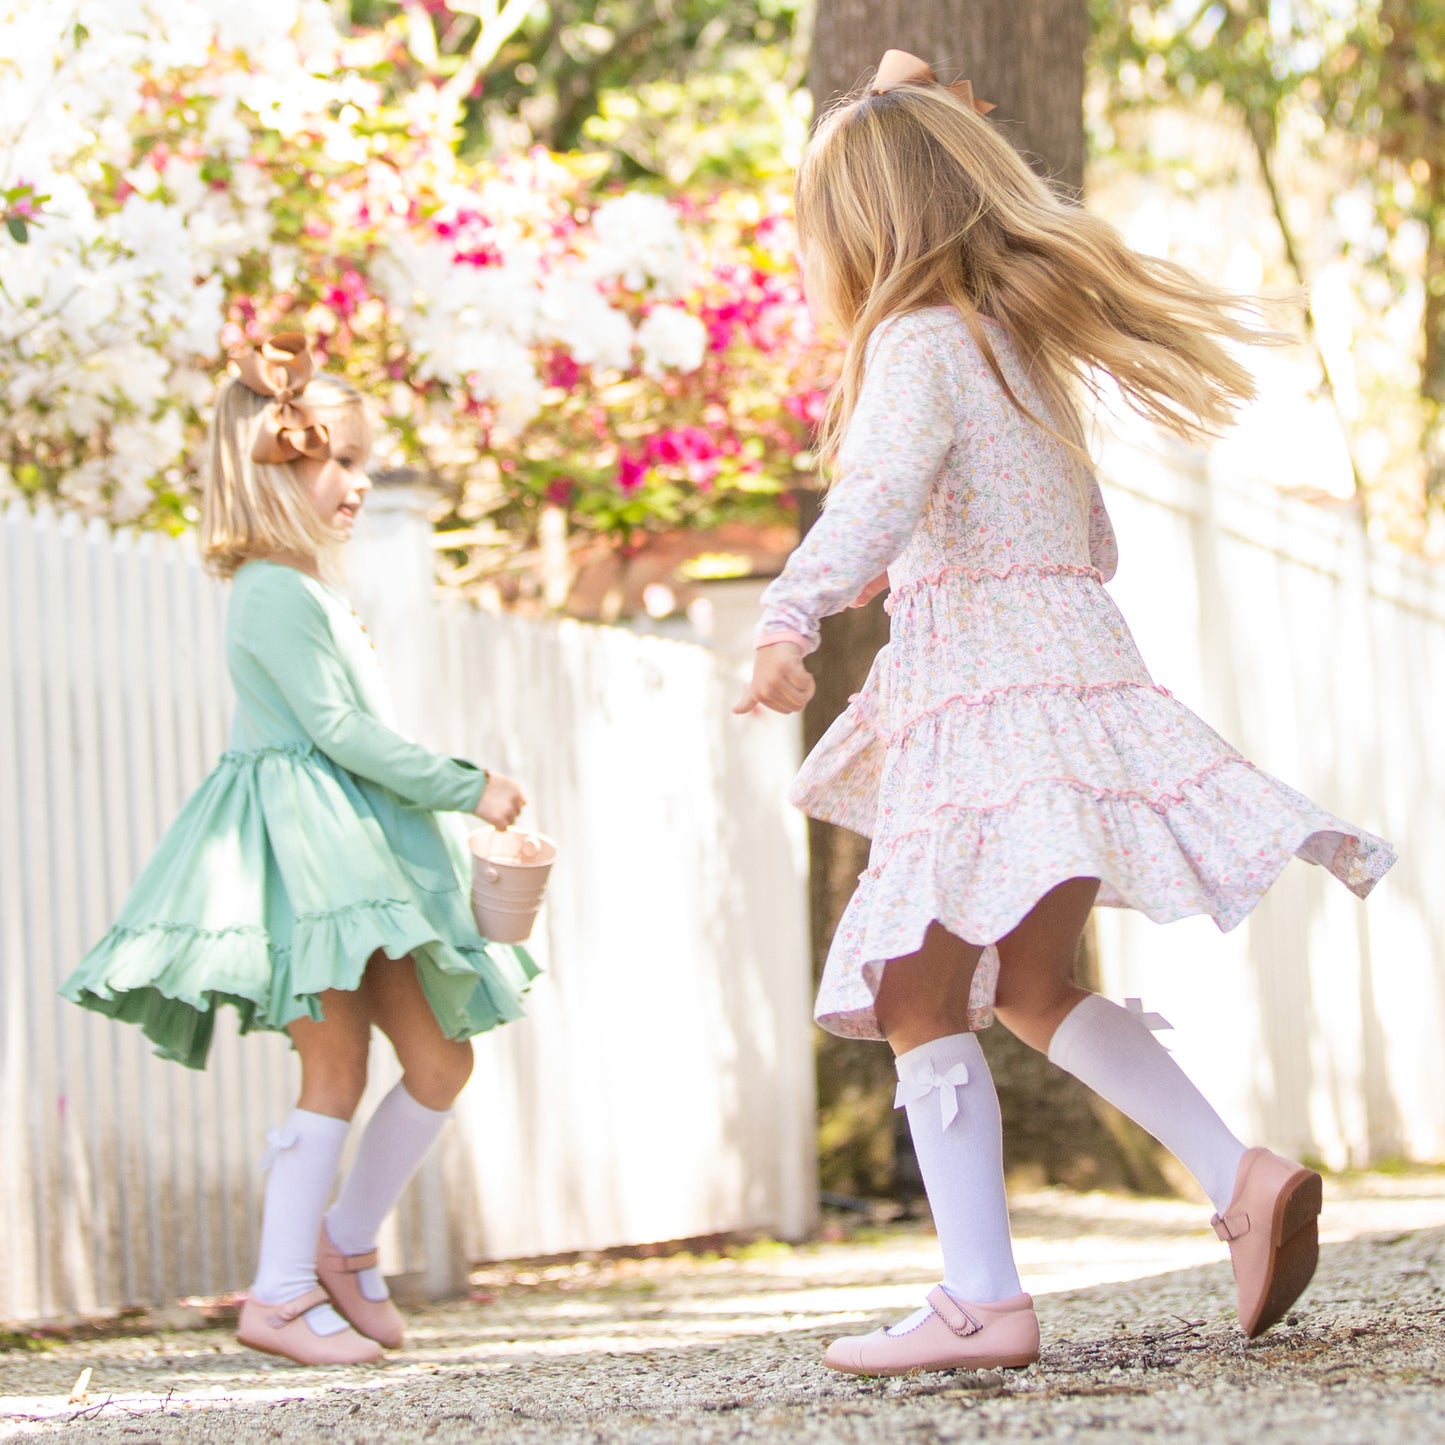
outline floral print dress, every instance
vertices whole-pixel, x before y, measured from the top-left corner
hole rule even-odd
[[[820,519],[764,594],[759,639],[789,637],[814,650],[820,618],[842,610],[886,567],[892,630],[863,688],[806,759],[790,796],[807,813],[872,838],[870,863],[836,931],[814,1012],[823,1028],[846,1037],[879,1038],[873,1002],[886,961],[916,952],[931,921],[985,948],[970,1000],[970,1027],[991,1023],[1000,940],[1057,884],[1074,877],[1098,877],[1100,904],[1132,907],[1161,922],[1204,913],[1229,930],[1247,915],[1293,855],[1321,865],[1363,897],[1395,860],[1389,844],[1336,817],[1252,764],[1152,680],[1105,585],[1117,565],[1115,540],[1097,484],[1062,445],[1014,407],[957,312],[940,306],[893,317],[871,337],[863,384],[840,455],[839,477]],[[985,321],[998,362],[1014,391],[1036,415],[1047,410],[1002,328]]]

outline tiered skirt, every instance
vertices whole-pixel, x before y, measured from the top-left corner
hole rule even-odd
[[[1152,682],[1111,599],[1086,568],[934,578],[894,595],[893,640],[878,656],[865,685],[806,760],[790,796],[807,813],[872,838],[871,860],[836,931],[814,1012],[821,1026],[842,1036],[880,1038],[872,1003],[886,962],[916,952],[931,921],[984,948],[970,1003],[972,1027],[990,1023],[999,956],[995,947],[1051,888],[1076,876],[1100,879],[1099,903],[1134,908],[1159,923],[1205,913],[1227,931],[1247,916],[1293,855],[1321,865],[1362,898],[1395,860],[1388,843],[1336,817],[1252,764],[1180,702]]]

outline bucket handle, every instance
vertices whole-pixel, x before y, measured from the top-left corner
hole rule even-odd
[[[520,861],[530,862],[542,852],[542,845],[539,836],[533,833],[523,834],[519,850]],[[487,853],[483,856],[489,859],[492,855],[492,850],[498,837],[503,830],[493,829],[487,840]],[[488,881],[494,882],[498,880],[489,872]]]

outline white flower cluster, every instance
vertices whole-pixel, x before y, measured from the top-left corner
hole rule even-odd
[[[558,344],[579,364],[613,372],[630,369],[640,351],[642,371],[653,378],[667,371],[691,371],[702,365],[706,328],[678,304],[657,303],[636,329],[625,311],[608,299],[604,287],[616,280],[645,299],[666,298],[685,290],[694,276],[675,209],[659,197],[633,193],[607,201],[593,214],[591,234],[578,237],[581,254],[544,268],[525,230],[526,223],[552,218],[545,211],[527,212],[537,205],[537,193],[498,183],[465,200],[484,205],[500,260],[485,266],[457,262],[455,246],[397,226],[374,273],[381,292],[401,319],[404,333],[421,360],[420,375],[466,388],[474,398],[492,403],[502,426],[517,431],[541,411],[544,389],[535,360],[537,347]]]
[[[478,399],[493,402],[504,425],[520,427],[537,412],[542,388],[529,347],[534,335],[538,297],[536,258],[518,250],[495,265],[475,266],[458,262],[454,245],[397,228],[373,273],[374,281],[400,319],[407,340],[419,360],[418,376],[453,386],[464,386]]]
[[[660,305],[648,313],[637,330],[637,343],[643,354],[643,370],[648,376],[657,377],[668,369],[686,373],[696,369],[702,364],[707,340],[707,332],[701,321],[678,305]]]
[[[24,185],[47,198],[22,243],[0,232],[0,437],[20,438],[30,454],[72,457],[62,486],[74,505],[124,520],[146,510],[158,482],[180,479],[188,413],[208,400],[229,290],[247,257],[266,257],[272,293],[289,289],[305,261],[300,246],[277,240],[277,187],[254,154],[256,121],[285,141],[303,132],[319,136],[326,156],[361,180],[317,200],[319,224],[357,216],[381,226],[383,247],[368,279],[395,314],[419,375],[493,406],[500,423],[516,431],[539,414],[546,393],[538,358],[553,346],[600,372],[688,372],[703,362],[706,331],[679,303],[696,281],[677,210],[661,197],[630,193],[606,201],[582,224],[566,211],[571,175],[550,156],[531,154],[478,186],[462,187],[455,159],[443,144],[427,154],[425,179],[379,163],[360,120],[378,102],[376,87],[345,68],[327,0],[44,0],[0,0],[0,194]],[[185,94],[191,129],[137,158],[137,137],[155,129],[156,107]],[[419,222],[413,187],[422,184],[445,202],[440,214]],[[419,117],[429,104],[425,83],[411,94]],[[486,249],[469,252],[468,228],[482,230]]]
[[[598,243],[592,258],[593,273],[600,278],[617,277],[632,291],[649,290],[660,297],[676,297],[685,293],[695,278],[675,209],[663,197],[642,193],[630,193],[605,201],[593,214],[592,225]]]
[[[221,0],[0,0],[0,189],[26,184],[48,198],[24,245],[0,236],[5,258],[0,288],[0,399],[5,429],[22,435],[82,442],[105,426],[104,447],[72,469],[64,486],[77,505],[94,506],[109,487],[111,513],[121,519],[146,507],[152,482],[178,466],[185,438],[181,408],[210,389],[193,364],[218,352],[225,282],[244,254],[270,243],[273,187],[243,163],[224,189],[207,184],[198,165],[174,156],[123,171],[129,193],[118,210],[99,214],[91,198],[107,166],[125,168],[133,156],[132,124],[145,108],[148,76],[205,66],[215,50],[245,52],[210,113],[206,138],[220,155],[245,156],[250,136],[235,114],[242,102],[259,112],[329,104],[334,96],[311,70],[333,68],[337,38],[324,0],[269,0],[266,6],[239,7]]]

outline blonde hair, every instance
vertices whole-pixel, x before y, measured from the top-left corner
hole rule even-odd
[[[991,124],[940,85],[923,82],[850,96],[823,117],[805,151],[796,181],[795,206],[800,240],[821,259],[823,301],[848,338],[842,377],[830,397],[820,439],[824,458],[834,458],[861,388],[867,340],[887,317],[938,304],[955,308],[1013,406],[1088,461],[1073,386],[1099,393],[1098,371],[1110,375],[1133,410],[1184,437],[1212,434],[1256,391],[1252,376],[1226,349],[1226,342],[1279,343],[1290,339],[1261,326],[1257,304],[1209,286],[1180,265],[1135,253],[1113,227],[1056,196]],[[979,316],[1001,323],[1045,404],[1048,416],[1037,416],[1014,394]]]
[[[209,463],[203,484],[199,544],[206,567],[221,578],[230,578],[243,562],[280,551],[315,560],[324,576],[338,574],[341,538],[322,522],[292,462],[266,465],[255,461],[251,455],[262,417],[272,400],[249,389],[232,376],[220,388],[210,428]],[[315,375],[305,388],[304,403],[319,413],[365,408],[361,396],[345,379],[327,372]]]

